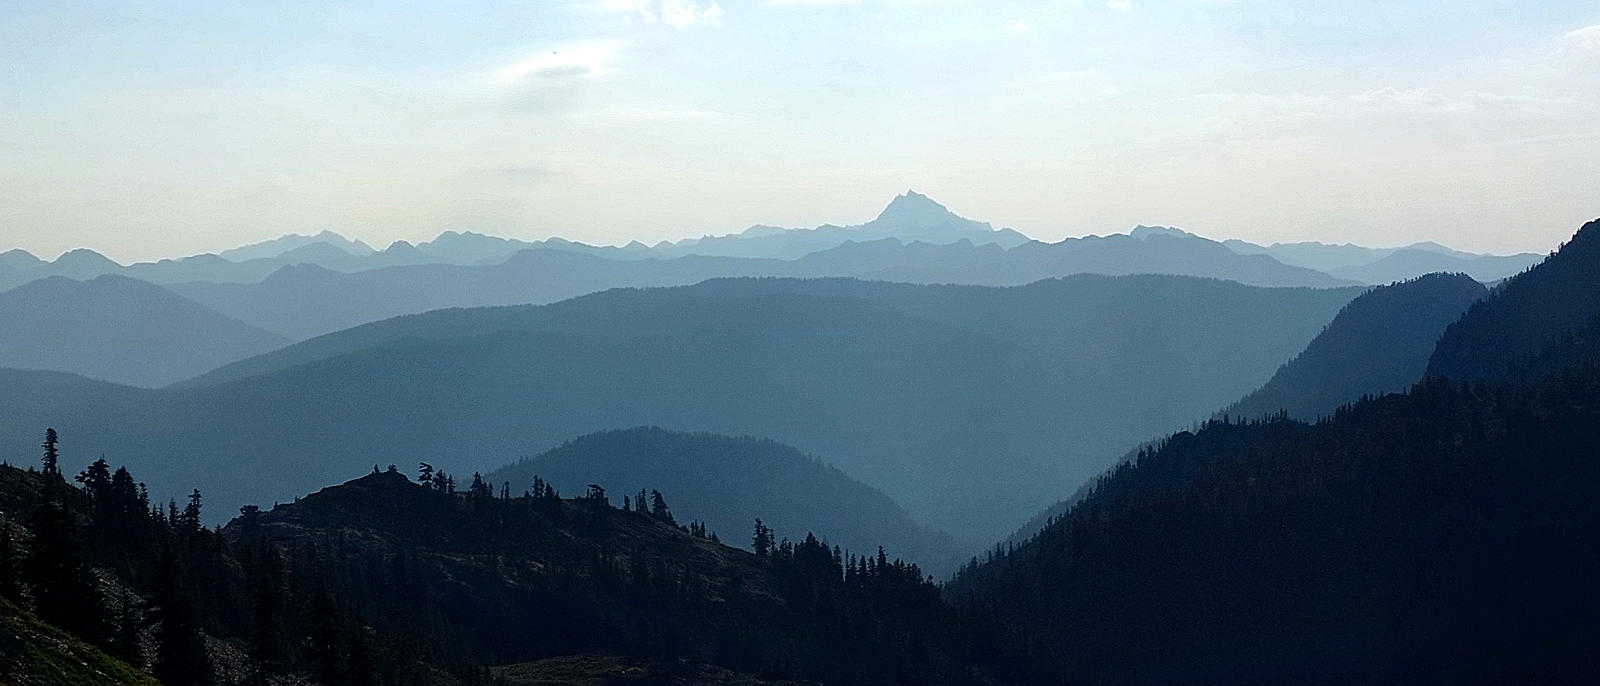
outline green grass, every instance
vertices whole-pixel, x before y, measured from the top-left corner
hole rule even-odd
[[[82,641],[40,621],[27,611],[5,600],[0,600],[0,686],[104,685],[123,684],[159,686],[157,681],[129,665],[106,654]]]

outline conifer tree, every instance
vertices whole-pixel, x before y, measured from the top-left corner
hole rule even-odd
[[[249,637],[249,651],[254,670],[253,681],[259,684],[266,684],[269,677],[282,671],[284,659],[279,613],[279,596],[282,583],[280,572],[281,559],[275,546],[270,543],[263,543],[255,579],[250,592],[251,630]]]
[[[26,575],[35,600],[37,613],[41,619],[91,642],[103,641],[105,625],[97,581],[82,552],[82,545],[72,513],[65,505],[50,498],[47,491],[46,498],[34,511],[30,526],[33,537],[25,567]]]
[[[15,603],[21,600],[21,584],[18,576],[17,561],[17,549],[14,541],[10,533],[10,528],[3,515],[0,515],[0,597]]]
[[[153,674],[162,682],[168,684],[194,684],[203,686],[215,682],[215,676],[192,605],[183,586],[181,569],[176,556],[170,548],[165,548],[157,564],[153,597],[158,641]]]
[[[752,540],[754,553],[759,557],[767,557],[771,551],[772,547],[773,537],[772,531],[764,525],[761,519],[757,518],[755,522],[754,532]]]
[[[48,428],[43,444],[42,469],[44,476],[59,476],[59,460],[58,437],[57,432],[52,428]]]
[[[669,524],[674,524],[675,521],[661,493],[657,490],[651,490],[651,514],[656,518]]]

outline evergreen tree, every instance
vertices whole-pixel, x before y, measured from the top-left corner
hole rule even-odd
[[[188,684],[205,685],[214,683],[215,675],[192,604],[184,587],[179,562],[171,548],[165,548],[157,564],[153,597],[157,640],[157,647],[153,674],[164,684]]]
[[[754,533],[752,541],[754,553],[759,557],[766,558],[772,550],[773,535],[770,529],[765,526],[760,518],[755,519]]]
[[[312,663],[313,674],[321,683],[329,684],[339,683],[344,672],[342,625],[338,610],[331,595],[323,587],[314,596],[305,616],[306,636],[306,652]]]
[[[652,490],[650,494],[651,496],[651,514],[656,518],[669,524],[674,524],[675,521],[665,500],[661,493],[657,490]]]
[[[10,527],[4,516],[0,514],[0,597],[15,603],[21,601],[21,583],[18,577],[16,545],[10,534]]]
[[[258,561],[255,579],[250,592],[251,630],[249,637],[249,651],[254,670],[253,681],[258,684],[266,684],[269,677],[282,671],[285,659],[280,626],[279,603],[282,581],[280,573],[281,559],[275,546],[270,543],[261,543],[262,551],[257,557]]]
[[[30,527],[34,535],[25,567],[27,579],[32,590],[38,615],[41,619],[91,642],[103,641],[105,624],[97,581],[83,554],[81,542],[72,514],[65,504],[54,501],[48,496],[34,511]]]
[[[419,462],[418,469],[419,474],[418,483],[423,486],[431,489],[434,485],[435,468],[430,464],[425,462]]]
[[[83,489],[93,505],[97,514],[101,511],[101,504],[109,493],[111,482],[111,472],[103,455],[93,463],[84,471],[78,474],[74,479],[83,485]]]
[[[141,668],[145,665],[141,647],[142,618],[139,612],[139,600],[125,589],[120,595],[116,617],[116,634],[112,645],[113,651],[118,657],[128,663]]]
[[[191,493],[188,497],[188,502],[183,512],[181,521],[187,530],[198,530],[201,526],[202,493],[197,489],[193,489]]]
[[[58,437],[57,432],[52,428],[47,428],[46,436],[42,445],[43,450],[42,463],[43,474],[47,477],[54,476],[59,476],[59,460]]]

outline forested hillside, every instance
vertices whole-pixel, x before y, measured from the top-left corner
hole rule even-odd
[[[778,540],[758,520],[739,536],[754,536],[754,553],[722,545],[688,512],[673,513],[659,493],[644,510],[620,510],[597,485],[570,499],[541,482],[517,495],[425,467],[417,484],[391,468],[269,510],[248,509],[221,531],[201,527],[203,496],[196,490],[185,505],[152,503],[128,471],[98,461],[70,486],[53,467],[58,445],[52,432],[41,473],[0,466],[0,515],[8,522],[0,546],[0,642],[20,632],[24,646],[48,645],[46,650],[0,658],[0,669],[22,659],[15,673],[47,683],[143,683],[137,675],[82,644],[95,645],[167,683],[486,684],[501,676],[547,672],[580,658],[602,665],[632,663],[634,676],[673,682],[698,676],[850,684],[1032,683],[1044,664],[1022,652],[1020,641],[983,615],[950,607],[918,568],[871,550],[845,551],[812,537]],[[12,606],[28,604],[45,626]]]
[[[1332,683],[1590,683],[1600,676],[1600,598],[1593,583],[1600,555],[1600,434],[1600,363],[1591,328],[1546,339],[1536,359],[1515,345],[1476,357],[1487,368],[1522,371],[1489,383],[1462,384],[1435,377],[1404,394],[1359,400],[1313,426],[1279,416],[1261,421],[1212,421],[1198,431],[1177,433],[1104,477],[1083,501],[1014,550],[1004,549],[959,574],[946,594],[995,612],[1060,651],[1068,675],[1091,681],[1147,683],[1327,682]],[[1507,286],[1501,297],[1521,297],[1517,283],[1538,283],[1551,298],[1582,306],[1591,275],[1572,271],[1553,258]],[[1476,306],[1461,321],[1488,340],[1515,340],[1522,321],[1488,317],[1488,304]]]
[[[1462,381],[1493,379],[1505,374],[1513,364],[1540,351],[1549,339],[1580,327],[1600,313],[1600,219],[1583,226],[1565,245],[1536,267],[1503,283],[1445,331],[1429,363],[1427,374]]]
[[[1487,292],[1483,286],[1465,275],[1434,274],[1374,289],[1351,301],[1300,354],[1282,366],[1265,385],[1226,409],[1224,413],[1245,418],[1257,418],[1284,410],[1292,418],[1314,421],[1363,396],[1405,391],[1424,376],[1430,355],[1442,332]]]
[[[859,551],[882,545],[890,554],[910,559],[941,578],[951,573],[967,551],[950,536],[918,525],[898,504],[878,490],[850,478],[847,474],[791,447],[766,439],[675,432],[655,426],[591,434],[573,439],[545,453],[510,464],[484,476],[492,484],[512,484],[516,490],[531,484],[536,475],[566,492],[578,492],[589,483],[607,484],[612,492],[638,506],[650,502],[646,487],[673,494],[673,503],[684,511],[693,512],[714,532],[741,532],[754,519],[761,519],[780,536],[801,540],[810,528],[829,533],[831,542]],[[739,538],[730,541],[734,545],[749,545]]]

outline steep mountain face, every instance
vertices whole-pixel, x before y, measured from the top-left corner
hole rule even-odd
[[[1437,274],[1374,289],[1350,302],[1303,352],[1280,368],[1269,382],[1224,411],[1228,414],[1250,419],[1283,411],[1295,419],[1313,421],[1362,396],[1405,391],[1422,378],[1435,345],[1444,330],[1487,293],[1486,288],[1466,275]]]
[[[1429,362],[1426,374],[1461,381],[1492,380],[1505,374],[1512,366],[1541,350],[1551,338],[1578,329],[1600,313],[1600,219],[1583,226],[1571,240],[1534,269],[1504,282],[1445,331]]]
[[[217,366],[279,348],[289,341],[225,316],[153,284],[117,276],[101,276],[85,282],[52,276],[0,294],[0,365],[16,368],[64,371],[115,382],[151,387],[165,385]]]
[[[1600,416],[1600,318],[1584,327],[1543,341],[1541,355],[1529,358],[1509,331],[1469,330],[1512,343],[1476,357],[1477,369],[1514,370],[1508,382],[1466,386],[1433,377],[1403,393],[1353,403],[1313,426],[1286,419],[1238,424],[1217,420],[1148,448],[1098,482],[1077,505],[1020,546],[967,569],[947,587],[947,594],[992,608],[1064,653],[1069,672],[1080,679],[1148,683],[1326,682],[1331,683],[1588,683],[1600,677],[1600,656],[1588,637],[1600,632],[1600,596],[1592,582],[1600,552],[1600,434],[1592,430]],[[1513,281],[1494,298],[1546,297],[1581,303],[1592,297],[1592,273],[1578,267],[1593,233],[1591,224],[1560,254]],[[1511,301],[1478,304],[1460,321],[1497,321]]]
[[[598,433],[576,438],[540,455],[513,463],[485,476],[491,484],[510,483],[512,492],[521,493],[537,476],[565,492],[580,493],[590,482],[604,485],[614,498],[631,497],[637,507],[639,493],[657,489],[672,494],[672,508],[693,515],[733,545],[748,546],[746,531],[757,518],[783,538],[799,541],[810,531],[826,535],[831,543],[865,553],[881,545],[892,555],[912,560],[939,577],[952,572],[963,551],[950,536],[921,527],[888,496],[793,448],[765,439],[684,433],[651,427]]]
[[[32,455],[38,426],[54,426],[73,441],[79,458],[106,451],[145,474],[158,493],[185,493],[196,469],[209,476],[214,500],[226,508],[281,499],[404,451],[458,470],[486,470],[589,432],[644,425],[772,438],[819,456],[894,498],[921,522],[969,541],[991,540],[1104,468],[1126,445],[1208,413],[1264,382],[1278,363],[1303,348],[1357,291],[1256,288],[1184,277],[1082,277],[1016,288],[940,287],[848,281],[730,280],[677,289],[611,291],[548,306],[450,310],[391,320],[306,342],[158,394],[87,384],[49,375],[0,374],[0,396],[36,399],[0,415],[5,455]]]

